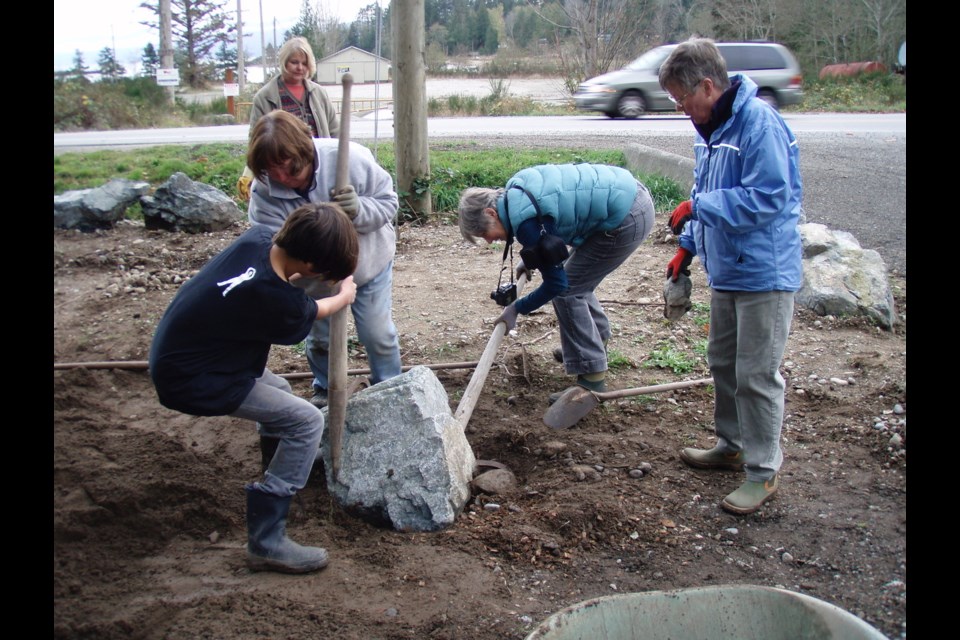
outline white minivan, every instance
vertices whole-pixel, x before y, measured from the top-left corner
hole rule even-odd
[[[660,66],[677,45],[672,43],[651,49],[622,69],[590,79],[582,83],[574,97],[577,109],[601,112],[612,118],[620,117],[634,119],[648,112],[674,111],[676,107],[659,84],[658,75]],[[792,53],[783,45],[767,42],[747,42],[733,43],[717,42],[716,44],[727,64],[728,73],[744,73],[758,85],[758,96],[775,108],[801,103],[802,98],[802,77],[800,67]]]

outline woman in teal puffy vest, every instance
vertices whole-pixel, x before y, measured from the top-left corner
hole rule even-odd
[[[481,238],[487,241],[520,242],[523,260],[516,270],[518,274],[536,268],[543,276],[543,283],[529,294],[507,306],[497,321],[504,321],[509,331],[515,327],[517,314],[528,314],[551,301],[558,319],[561,342],[560,357],[568,374],[576,375],[576,384],[594,391],[604,391],[607,366],[606,343],[610,336],[610,324],[594,292],[599,283],[625,261],[651,232],[654,221],[654,206],[647,188],[628,171],[619,167],[596,164],[537,165],[520,171],[502,188],[469,188],[462,193],[459,209],[459,223],[462,235],[472,243]],[[551,394],[551,402],[561,394]]]

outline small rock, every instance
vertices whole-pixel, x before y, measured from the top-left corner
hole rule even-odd
[[[737,528],[731,527],[729,528],[725,528],[727,529],[723,530],[732,535],[736,535],[740,532]]]
[[[578,481],[590,480],[593,481],[600,479],[600,475],[593,467],[585,465],[573,465],[571,470]]]
[[[219,532],[215,531],[210,534],[209,534],[208,538],[211,543],[214,544],[218,541],[220,536]]]
[[[483,505],[484,510],[489,511],[499,511],[501,507],[499,504],[495,503],[488,503]]]
[[[832,377],[828,379],[830,382],[839,386],[846,386],[849,384],[847,380],[835,377]]]
[[[637,467],[646,474],[651,473],[653,468],[652,464],[648,462],[641,462]]]
[[[634,478],[639,479],[644,477],[644,472],[640,469],[631,469],[628,473],[628,475],[632,478]]]
[[[475,489],[483,493],[494,495],[503,495],[511,492],[516,489],[517,483],[515,475],[510,471],[506,469],[494,469],[480,474],[473,479],[472,484]]]
[[[566,443],[559,441],[548,441],[543,443],[541,447],[542,455],[549,457],[557,455],[563,452],[567,449]]]
[[[902,438],[899,434],[895,434],[890,438],[889,445],[898,448],[902,445]]]
[[[894,405],[893,412],[895,414],[903,414],[905,410],[899,403]]]
[[[526,615],[520,615],[519,620],[524,624],[530,624],[534,621],[533,620],[530,616]]]
[[[396,608],[390,607],[385,611],[385,615],[388,617],[395,617],[398,615],[398,611]]]
[[[786,563],[792,563],[794,559],[792,555],[788,552],[784,552],[781,557],[781,560]]]

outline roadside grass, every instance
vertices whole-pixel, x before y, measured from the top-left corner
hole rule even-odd
[[[86,153],[67,153],[53,157],[54,196],[69,190],[85,189],[100,186],[114,178],[148,182],[156,188],[176,172],[183,172],[193,180],[214,186],[230,195],[235,195],[235,185],[245,166],[246,144],[218,143],[192,146],[169,145],[130,150],[105,150]]]
[[[904,76],[887,73],[872,73],[851,77],[830,78],[805,80],[803,87],[804,98],[801,104],[785,108],[784,111],[799,112],[883,113],[906,112],[906,80]]]
[[[200,145],[170,145],[128,150],[105,150],[88,153],[68,153],[53,156],[54,196],[66,191],[98,187],[115,178],[149,182],[155,189],[177,172],[182,172],[193,180],[216,187],[234,199],[243,210],[247,205],[236,191],[236,183],[245,165],[246,145],[241,143],[217,143]],[[461,190],[471,186],[502,186],[517,170],[534,165],[556,163],[593,163],[625,166],[626,161],[622,151],[562,149],[529,150],[499,147],[494,154],[481,142],[464,143],[438,143],[431,146],[431,174],[419,184],[419,188],[430,188],[434,216],[444,220],[457,209]],[[682,189],[673,180],[651,175],[637,175],[650,189],[658,210],[664,210],[683,198]],[[395,175],[396,161],[392,142],[377,146],[377,160],[391,175]],[[401,207],[400,222],[415,221],[411,213]],[[409,194],[400,193],[401,201]]]

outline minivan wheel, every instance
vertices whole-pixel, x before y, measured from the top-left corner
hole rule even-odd
[[[645,113],[646,109],[646,104],[642,95],[637,92],[631,91],[622,95],[617,104],[617,109],[620,116],[627,119],[636,119]]]
[[[769,89],[761,89],[756,96],[768,104],[775,110],[779,110],[779,102],[775,93],[775,92]]]

